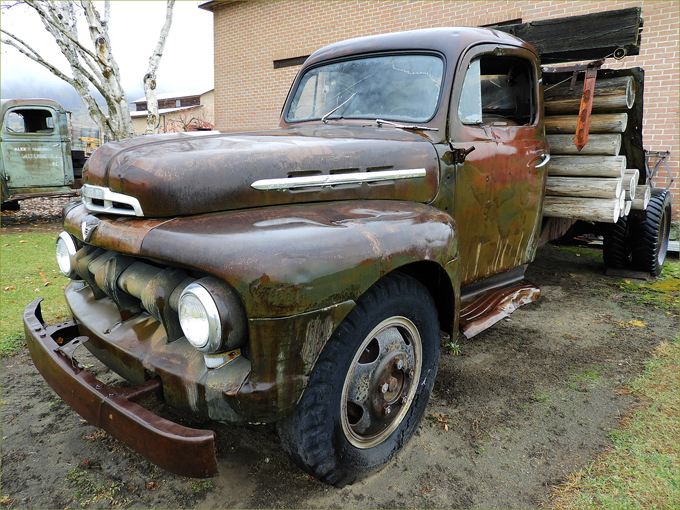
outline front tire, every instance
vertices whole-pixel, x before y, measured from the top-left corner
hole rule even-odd
[[[375,284],[358,300],[357,304],[336,330],[322,351],[301,399],[293,413],[280,421],[278,427],[282,445],[296,464],[320,480],[341,487],[360,479],[383,466],[402,448],[414,433],[424,413],[435,379],[439,354],[439,324],[433,299],[425,287],[416,280],[403,274],[390,274]]]

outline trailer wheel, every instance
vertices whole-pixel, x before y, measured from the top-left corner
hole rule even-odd
[[[401,449],[414,433],[424,413],[436,374],[439,355],[439,324],[433,299],[425,287],[416,280],[402,274],[393,274],[384,278],[367,291],[333,334],[322,351],[301,399],[293,413],[279,422],[278,429],[282,445],[293,461],[310,474],[323,481],[341,487],[350,484],[381,467]]]
[[[653,190],[652,195],[644,216],[637,224],[634,233],[632,258],[635,269],[649,273],[653,276],[660,276],[665,261],[668,248],[671,218],[671,193],[666,190]]]
[[[627,216],[619,219],[617,223],[609,225],[603,236],[603,259],[606,266],[610,268],[623,269],[630,267],[632,261],[631,228],[632,221]]]

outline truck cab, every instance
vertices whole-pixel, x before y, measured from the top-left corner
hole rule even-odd
[[[0,116],[0,155],[3,203],[18,195],[69,191],[74,184],[75,180],[71,146],[71,137],[67,112],[58,102],[45,99],[15,99],[3,101]]]
[[[55,390],[79,413],[166,469],[189,476],[214,476],[213,432],[188,429],[151,414],[134,401],[150,394],[177,408],[225,422],[277,422],[283,448],[306,472],[340,487],[373,472],[395,455],[416,430],[436,378],[441,330],[456,336],[462,319],[477,332],[497,321],[509,309],[537,298],[538,291],[522,281],[525,266],[533,260],[539,241],[548,152],[544,131],[540,67],[534,48],[509,34],[485,29],[445,28],[366,37],[334,44],[315,52],[302,67],[285,102],[279,127],[269,131],[231,134],[189,133],[141,137],[109,143],[94,152],[83,172],[82,198],[64,209],[64,230],[57,242],[57,261],[71,281],[64,293],[75,320],[58,326],[45,327],[37,300],[25,312],[26,335],[35,364]],[[136,387],[117,391],[83,375],[73,354],[81,344]],[[493,303],[490,314],[476,307],[491,295]]]

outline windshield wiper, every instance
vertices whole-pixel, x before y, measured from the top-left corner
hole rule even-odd
[[[438,131],[438,128],[428,127],[430,126],[410,125],[401,124],[381,119],[376,119],[375,121],[378,127],[382,127],[383,124],[402,129],[411,130],[434,131]]]
[[[354,92],[349,98],[339,105],[321,117],[321,119],[323,123],[327,123],[329,119],[329,117],[343,106],[350,102],[356,95],[358,93]]]

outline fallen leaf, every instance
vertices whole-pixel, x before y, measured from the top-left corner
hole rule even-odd
[[[25,240],[20,240],[19,243],[26,243],[29,241]]]
[[[4,290],[7,291],[11,290],[15,290],[17,288],[14,286],[7,286],[9,287],[5,287]]]
[[[146,488],[150,490],[155,490],[156,488],[156,483],[152,481],[146,483]]]
[[[44,283],[44,287],[46,287],[50,285],[52,283],[48,281]]]
[[[445,424],[444,427],[444,429],[447,433],[449,430],[449,429],[448,425]]]

